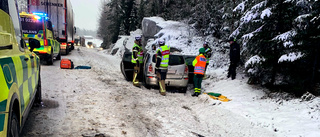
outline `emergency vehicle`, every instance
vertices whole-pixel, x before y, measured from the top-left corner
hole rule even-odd
[[[74,14],[71,2],[70,0],[24,0],[27,1],[28,8],[28,12],[30,13],[39,12],[46,13],[50,20],[53,26],[53,30],[54,36],[61,44],[61,53],[66,55],[74,49],[74,41],[76,30],[74,24]]]
[[[0,137],[17,137],[22,129],[31,108],[34,102],[41,103],[41,91],[40,68],[40,59],[32,50],[40,47],[40,42],[32,37],[28,39],[30,50],[29,52],[25,42],[22,37],[22,31],[20,27],[19,14],[16,5],[16,0],[1,0],[0,3],[0,74]]]
[[[34,13],[30,14],[23,12],[20,15],[21,22],[23,35],[24,39],[28,47],[28,39],[30,38],[34,38],[40,41],[41,47],[39,48],[34,49],[34,53],[35,53],[43,60],[49,65],[53,65],[53,60],[55,57],[58,61],[59,60],[61,59],[60,48],[60,43],[54,38],[52,24],[45,13]]]

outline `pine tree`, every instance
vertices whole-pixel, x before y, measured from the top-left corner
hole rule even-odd
[[[298,16],[295,7],[292,3],[285,2],[285,0],[268,0],[253,6],[256,8],[252,8],[250,12],[254,16],[256,17],[251,20],[256,20],[254,24],[256,24],[255,31],[251,32],[249,36],[248,35],[243,38],[250,37],[246,44],[246,47],[244,47],[247,51],[249,56],[257,55],[265,60],[259,63],[257,67],[261,69],[255,73],[252,77],[256,77],[261,81],[263,85],[269,86],[271,87],[276,85],[282,81],[277,81],[282,75],[280,71],[280,67],[278,63],[278,59],[284,54],[286,53],[285,49],[283,45],[283,39],[277,38],[284,34],[292,30],[292,20]],[[269,9],[272,15],[265,16],[261,18],[261,14],[257,14]],[[248,25],[246,28],[245,24],[242,28],[248,29]]]
[[[299,62],[293,65],[294,69],[299,71],[292,71],[291,76],[295,82],[294,84],[298,85],[301,91],[308,91],[316,95],[320,94],[319,89],[317,92],[316,85],[318,85],[319,87],[320,77],[319,71],[320,67],[320,55],[319,57],[320,49],[319,45],[320,37],[320,1],[310,2],[306,2],[302,4],[300,3],[299,7],[301,12],[299,17],[295,19],[295,30],[297,34],[294,39],[295,49],[301,51],[304,55]]]

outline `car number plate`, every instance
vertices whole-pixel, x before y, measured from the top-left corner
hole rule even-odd
[[[26,44],[27,42],[28,44],[28,40],[24,40]]]
[[[176,72],[176,70],[168,70],[168,73],[173,74],[177,73]]]

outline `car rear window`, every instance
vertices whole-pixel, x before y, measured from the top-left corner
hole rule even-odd
[[[197,56],[185,56],[185,60],[187,65],[192,65],[192,63],[196,57]]]
[[[169,65],[180,65],[185,63],[184,59],[182,55],[170,55],[169,58]],[[153,55],[152,62],[155,63],[156,61],[156,57],[157,56]]]

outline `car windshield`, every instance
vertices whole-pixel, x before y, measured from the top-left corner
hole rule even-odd
[[[169,58],[169,65],[180,65],[185,63],[183,56],[179,55],[170,55]],[[156,61],[156,56],[155,55],[157,54],[153,55],[152,62],[155,63]]]
[[[34,19],[29,17],[21,17],[22,32],[25,34],[36,34],[40,31],[38,30],[42,30],[43,28],[43,26],[41,20]]]

